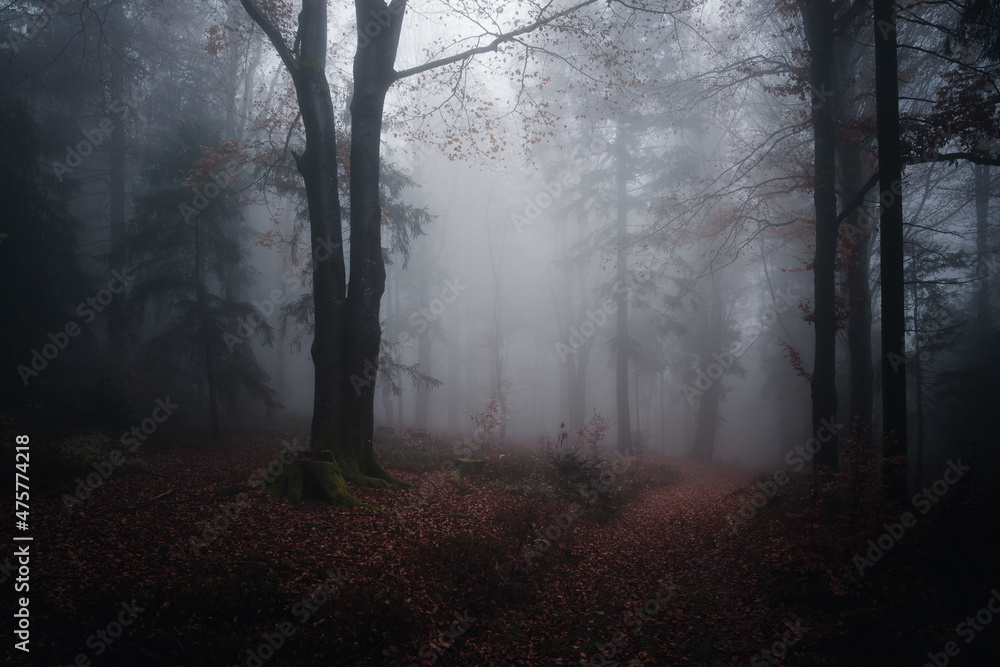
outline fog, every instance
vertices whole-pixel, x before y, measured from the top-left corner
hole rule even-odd
[[[255,518],[318,500],[339,521],[395,513],[403,496],[446,498],[434,528],[452,540],[452,520],[481,520],[468,545],[499,577],[489,586],[449,581],[447,594],[411,595],[455,609],[545,588],[513,567],[558,504],[610,474],[628,493],[599,492],[611,531],[643,515],[664,522],[695,496],[701,529],[733,518],[751,480],[791,474],[780,522],[824,525],[849,562],[858,538],[966,462],[976,475],[933,539],[961,528],[962,502],[993,504],[1000,459],[993,413],[1000,398],[997,171],[1000,165],[999,14],[990,2],[928,3],[900,8],[889,2],[569,2],[212,0],[198,3],[54,0],[7,3],[0,11],[0,278],[6,300],[0,331],[0,433],[7,445],[37,442],[40,504],[73,511],[92,495],[110,514],[209,501],[207,518],[229,491],[179,497],[205,480],[196,468],[252,467],[292,451],[287,471],[253,482]],[[397,648],[389,630],[343,649],[364,665]],[[456,490],[415,491],[443,460]],[[516,659],[484,649],[466,660],[537,660],[533,635]],[[558,662],[594,653],[594,643],[575,639]],[[93,535],[92,525],[54,522],[47,530]],[[409,645],[430,624],[400,620]],[[416,524],[401,521],[371,534],[402,536]],[[201,482],[167,484],[173,466]],[[173,520],[148,515],[134,523],[143,529]],[[321,530],[334,530],[326,515],[310,515]],[[517,507],[493,523],[490,507]]]
[[[810,436],[808,377],[813,363],[810,195],[793,163],[808,153],[808,142],[789,133],[796,98],[773,93],[765,76],[741,81],[729,75],[725,59],[782,47],[741,42],[714,54],[703,47],[721,38],[735,39],[734,24],[701,7],[696,28],[669,15],[635,15],[627,28],[614,23],[628,12],[606,13],[608,32],[557,37],[542,31],[531,47],[425,72],[388,89],[381,145],[386,281],[380,309],[384,363],[373,402],[376,425],[466,438],[477,428],[470,418],[498,390],[509,409],[503,440],[530,444],[565,427],[575,433],[594,412],[627,425],[640,446],[652,452],[768,467]],[[58,136],[36,135],[56,152],[38,168],[67,190],[66,211],[77,223],[73,259],[86,282],[99,286],[111,267],[144,266],[146,291],[133,285],[109,307],[119,315],[85,331],[94,353],[113,344],[115,361],[125,369],[148,361],[172,307],[161,285],[165,259],[141,244],[166,242],[142,231],[155,216],[165,174],[186,174],[187,222],[205,207],[233,219],[224,253],[238,253],[205,284],[209,291],[254,308],[233,319],[241,350],[257,361],[251,386],[228,386],[221,421],[255,410],[252,395],[273,416],[311,414],[313,404],[307,209],[292,157],[304,148],[292,81],[267,39],[239,7],[220,5],[194,9],[164,9],[158,20],[141,21],[124,5],[108,35],[82,39],[57,15],[51,30],[32,24],[10,50],[6,91],[28,105],[39,128],[59,125],[61,114],[75,115],[76,130],[63,121]],[[923,336],[931,374],[956,372],[967,333],[994,303],[988,254],[994,229],[971,245],[964,230],[976,228],[976,188],[969,170],[945,169],[932,162],[906,173],[915,194],[904,203],[912,226],[910,264],[916,270],[926,242],[917,234],[935,233],[937,287],[906,296],[905,318],[932,300],[945,309],[930,332],[911,320],[905,346],[914,350]],[[412,25],[399,44],[396,72],[483,43],[476,34],[482,8],[444,15],[423,7],[407,14]],[[332,9],[328,71],[344,144],[348,144],[352,33],[349,14]],[[914,385],[907,397],[927,468],[955,447],[954,424],[923,419],[933,387],[914,406]],[[836,350],[838,394],[849,400],[848,273],[846,253],[836,278],[841,317]],[[45,343],[44,332],[11,351],[10,399],[28,401],[36,369],[25,365]],[[864,333],[875,347],[871,386],[879,385],[879,235],[867,235],[873,323]],[[162,385],[191,405],[186,418],[205,418],[205,383],[192,376]],[[617,44],[614,59],[592,65],[587,39]],[[36,68],[34,63],[66,38],[73,53]],[[984,270],[970,282],[961,258],[978,256]],[[851,422],[850,401],[840,399],[836,420]],[[628,333],[619,332],[618,303],[626,306]],[[87,384],[64,364],[68,386]],[[351,252],[345,192],[345,251]],[[873,400],[871,424],[878,428],[880,404]],[[191,164],[201,164],[200,180],[191,181]],[[629,367],[621,379],[615,373],[623,358]],[[618,414],[625,393],[630,415]],[[55,377],[40,392],[58,391]]]

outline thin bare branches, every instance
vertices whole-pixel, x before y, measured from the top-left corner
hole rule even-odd
[[[400,71],[395,73],[394,80],[398,80],[438,68],[459,62],[464,62],[478,55],[497,51],[501,45],[513,41],[520,36],[534,31],[559,19],[573,14],[584,7],[595,4],[598,0],[585,0],[567,9],[537,20],[532,23],[508,32],[494,35],[494,39],[487,44],[469,49],[460,53],[435,60],[415,67]],[[246,3],[253,0],[240,0]]]

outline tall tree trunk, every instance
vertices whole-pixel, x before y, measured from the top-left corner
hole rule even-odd
[[[897,50],[895,19],[895,3],[891,0],[874,0],[875,40],[875,78],[877,113],[877,128],[881,213],[880,225],[881,233],[882,392],[884,445],[883,456],[897,458],[896,462],[887,462],[884,468],[884,493],[887,498],[905,504],[907,493],[907,422],[905,340],[903,208],[902,191],[902,162],[899,129]]]
[[[923,488],[924,448],[925,426],[924,413],[923,369],[921,357],[922,353],[920,335],[915,335],[914,340],[914,350],[911,362],[913,367],[914,374],[915,422],[915,459],[912,466],[914,471],[915,488]],[[909,280],[911,284],[911,294],[913,302],[913,311],[912,318],[914,330],[918,330],[920,321],[920,288],[916,262],[911,262],[909,273]]]
[[[816,453],[814,463],[838,470],[838,437],[825,424],[835,423],[838,406],[836,383],[836,338],[837,334],[836,291],[836,257],[838,238],[835,155],[836,133],[831,98],[834,85],[832,71],[834,52],[834,4],[823,0],[801,3],[805,32],[810,52],[810,80],[812,88],[812,119],[814,138],[814,179],[813,196],[816,220],[816,242],[813,266],[814,282],[814,299],[813,322],[815,330],[815,357],[811,381],[813,434],[829,433],[830,437]]]
[[[988,338],[991,316],[989,305],[988,272],[987,264],[990,251],[988,243],[988,221],[990,190],[990,166],[973,164],[972,168],[974,173],[974,191],[976,215],[976,236],[977,278],[983,282],[978,285],[979,289],[975,297],[975,319],[974,330],[977,343],[984,344]]]
[[[199,332],[204,354],[204,364],[212,437],[217,442],[221,440],[214,362],[214,357],[208,323],[209,316],[204,283],[200,225],[196,217],[193,224],[194,241],[194,264],[195,296],[200,324]]]
[[[699,357],[699,365],[711,380],[711,384],[699,397],[695,432],[692,447],[692,458],[709,464],[714,459],[714,447],[719,421],[719,410],[722,387],[722,376],[715,378],[711,377],[710,369],[713,364],[713,356],[722,346],[723,306],[721,302],[721,289],[717,270],[713,269],[710,275],[710,296],[707,310],[702,317],[706,328],[700,333],[703,344]]]
[[[621,118],[617,123],[614,147],[616,162],[616,187],[617,233],[619,240],[619,247],[617,252],[616,317],[616,398],[618,429],[617,447],[619,452],[628,453],[632,448],[631,415],[629,404],[628,368],[631,344],[628,325],[627,254],[628,215],[627,196],[627,150]]]
[[[711,463],[714,457],[714,447],[718,424],[721,387],[719,382],[714,382],[699,398],[699,403],[695,428],[694,440],[692,448],[692,458],[700,462]]]
[[[396,0],[389,6],[380,0],[356,0],[355,5],[359,44],[354,59],[354,88],[351,102],[350,199],[350,230],[351,234],[350,277],[347,294],[344,344],[341,350],[346,372],[340,377],[346,404],[339,414],[337,432],[343,446],[349,450],[367,484],[378,486],[377,481],[394,481],[375,460],[372,447],[375,380],[355,386],[350,376],[361,374],[364,378],[378,364],[381,336],[380,305],[385,286],[385,270],[381,239],[382,215],[380,196],[381,137],[386,93],[395,79],[394,66],[405,4]],[[382,29],[372,38],[365,32],[376,16]]]
[[[874,370],[871,337],[872,316],[871,292],[869,279],[871,246],[869,230],[864,227],[862,222],[867,216],[856,214],[848,217],[851,257],[847,272],[849,315],[847,334],[850,360],[850,416],[853,439],[860,444],[870,439],[873,403]],[[842,155],[842,166],[845,173],[844,181],[845,199],[851,199],[860,190],[860,150],[854,146],[844,148]],[[848,171],[856,168],[859,170],[849,175]]]
[[[421,384],[416,389],[414,412],[414,426],[428,427],[430,391],[426,385]],[[424,373],[429,372],[429,368],[431,355],[431,337],[429,329],[417,336],[418,354],[418,365]]]
[[[632,380],[634,395],[632,402],[634,405],[634,419],[632,427],[632,431],[635,437],[641,437],[641,405],[639,384],[638,359],[634,358],[632,363],[633,367]]]
[[[399,321],[401,309],[400,304],[399,270],[395,270],[392,275],[392,281],[391,300],[393,317],[392,321],[397,322]],[[395,423],[396,427],[400,429],[405,428],[404,413],[404,404],[402,386],[399,387],[400,391],[395,395],[396,405]]]
[[[123,113],[116,121],[109,143],[109,225],[110,247],[113,254],[123,245],[126,231],[126,119]],[[115,53],[109,53],[111,77],[110,88],[111,101],[116,102],[125,99],[125,82],[123,58],[125,54],[123,34],[125,24],[120,0],[109,6],[109,33],[114,41]],[[119,355],[123,353],[126,341],[123,299],[116,299],[108,306],[108,322],[109,348],[113,354]],[[108,269],[120,271],[124,268],[119,261],[111,265]]]
[[[646,395],[645,415],[644,424],[645,442],[648,452],[648,448],[651,440],[651,416],[656,376],[651,374],[648,381],[648,391]]]
[[[659,431],[660,451],[661,455],[666,455],[666,441],[665,390],[666,370],[662,370],[658,375],[660,391],[659,392],[659,417],[660,427]]]
[[[287,399],[288,391],[286,376],[286,343],[283,333],[279,333],[276,337],[275,345],[276,357],[276,368],[274,384],[277,392],[279,401],[285,403]]]
[[[568,409],[566,422],[569,431],[575,431],[582,427],[586,421],[586,393],[587,371],[590,356],[593,346],[594,337],[589,337],[574,354],[567,355],[565,363],[567,368],[568,384]]]
[[[252,19],[264,30],[293,78],[306,136],[306,150],[295,159],[306,186],[313,257],[314,340],[311,348],[315,372],[315,394],[310,448],[331,451],[335,461],[297,461],[286,469],[272,488],[272,493],[289,495],[293,499],[311,497],[336,504],[357,504],[344,480],[364,486],[386,486],[392,479],[375,461],[372,446],[375,380],[381,336],[379,318],[381,297],[384,291],[385,273],[381,247],[381,210],[379,198],[380,139],[385,95],[394,78],[393,68],[405,2],[394,2],[390,9],[381,1],[355,2],[359,43],[354,63],[355,88],[351,106],[351,224],[350,283],[346,286],[338,180],[338,156],[334,109],[325,71],[328,21],[326,0],[303,0],[298,22],[299,52],[294,54],[274,25],[253,0],[240,0]],[[363,32],[376,15],[384,27],[373,37]]]
[[[453,310],[446,315],[449,323],[450,333],[448,343],[448,426],[451,435],[457,437],[460,431],[460,405],[462,396],[460,360],[459,352],[462,348],[462,321],[457,313]]]
[[[496,392],[499,405],[502,413],[506,415],[507,407],[506,397],[503,387],[503,358],[501,350],[501,340],[499,330],[499,322],[495,320],[494,330],[490,338],[490,371],[491,385]],[[506,434],[506,418],[500,423],[498,437],[500,442],[504,441]]]
[[[849,319],[847,331],[850,366],[850,423],[852,439],[865,451],[870,440],[872,415],[874,373],[871,340],[870,242],[871,236],[866,223],[868,218],[862,206],[846,217],[849,254],[847,277]],[[859,73],[856,61],[856,36],[848,33],[839,37],[834,44],[837,56],[837,75],[834,82],[839,125],[846,128],[858,115],[857,88],[855,84]],[[846,205],[854,200],[863,187],[862,146],[857,142],[844,140],[837,146],[837,156],[840,166],[842,203]]]

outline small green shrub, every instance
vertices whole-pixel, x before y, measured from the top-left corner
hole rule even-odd
[[[540,468],[536,466],[527,470],[525,474],[519,477],[504,476],[491,482],[496,487],[508,493],[528,498],[533,498],[544,501],[554,501],[562,495],[557,487],[551,482]]]
[[[70,437],[55,443],[46,454],[45,458],[52,467],[55,474],[70,477],[93,472],[93,465],[109,461],[113,454],[122,458],[122,463],[113,466],[114,471],[133,470],[142,466],[140,449],[133,451],[103,434],[97,433]]]

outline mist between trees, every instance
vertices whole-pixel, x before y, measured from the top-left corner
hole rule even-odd
[[[593,645],[616,630],[567,604],[565,633],[544,644],[545,660],[692,657],[779,661],[837,644],[870,609],[861,603],[912,541],[925,546],[946,535],[967,540],[945,560],[964,564],[987,552],[959,508],[919,523],[902,513],[919,498],[951,508],[991,506],[1000,458],[993,415],[1000,398],[997,170],[1000,160],[1000,9],[983,0],[936,3],[846,0],[462,2],[243,0],[148,4],[130,0],[13,1],[0,12],[0,200],[0,275],[6,288],[0,332],[0,430],[44,442],[35,455],[61,523],[122,514],[124,531],[162,520],[181,536],[155,554],[165,564],[199,561],[197,577],[223,577],[222,555],[253,525],[265,548],[237,563],[288,589],[309,568],[268,549],[308,543],[331,559],[400,551],[382,547],[406,534],[418,542],[460,533],[456,549],[437,556],[455,570],[402,602],[386,592],[377,619],[397,619],[405,638],[355,636],[344,655],[374,664],[390,644],[427,661],[519,660],[539,647],[530,630],[510,658],[476,643],[490,633],[516,643],[521,621],[511,618],[500,632],[484,606],[549,593],[548,567],[600,569],[590,549],[617,530],[646,545],[639,518],[666,536],[699,535],[677,548],[717,573],[759,549],[769,557],[742,591],[719,573],[705,576],[727,592],[664,609],[610,654]],[[718,641],[650,639],[700,605],[731,598],[769,613]],[[788,594],[814,628],[763,647],[784,615],[776,582],[762,580],[792,563],[824,605],[859,611],[840,624]],[[260,479],[222,480],[226,468],[268,456],[294,433],[304,443]],[[830,574],[870,543],[883,565],[849,585]],[[277,640],[246,649],[244,663],[302,654],[279,625]],[[479,619],[443,633],[438,626],[468,602],[451,596],[464,586]],[[654,565],[637,549],[619,576],[636,590]],[[401,508],[395,494],[419,482],[429,474],[435,498]],[[311,519],[267,532],[260,516],[291,507]],[[918,495],[960,461],[974,470],[932,497]],[[942,601],[967,604],[929,569],[921,572]],[[511,542],[508,530],[558,544],[547,551]],[[466,502],[473,508],[436,517],[433,505]],[[315,502],[350,526],[316,516]]]

